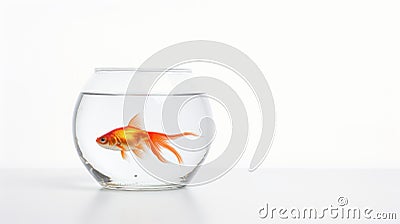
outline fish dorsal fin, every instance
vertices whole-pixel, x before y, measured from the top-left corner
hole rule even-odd
[[[141,118],[139,114],[136,114],[129,122],[128,126],[141,129],[142,127],[142,122]]]

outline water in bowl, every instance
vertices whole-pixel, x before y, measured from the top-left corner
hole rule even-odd
[[[171,174],[175,180],[174,183],[168,183],[160,180],[147,172],[138,164],[137,160],[158,160],[157,158],[148,147],[144,147],[142,158],[138,158],[134,153],[128,152],[126,159],[122,159],[120,151],[112,150],[101,147],[96,141],[97,138],[114,129],[127,126],[127,122],[124,122],[123,115],[124,102],[129,101],[129,105],[133,105],[137,102],[138,107],[132,106],[130,113],[132,117],[137,114],[141,114],[144,118],[145,127],[146,131],[165,133],[162,123],[162,112],[163,104],[167,98],[172,104],[176,101],[177,106],[180,106],[181,102],[186,100],[192,98],[180,111],[178,121],[179,131],[178,129],[166,134],[174,134],[184,132],[192,132],[198,134],[208,130],[200,130],[199,121],[202,117],[210,117],[211,113],[207,99],[201,97],[193,98],[193,94],[172,96],[162,95],[131,95],[115,94],[81,93],[78,100],[74,118],[74,139],[79,156],[85,166],[96,180],[105,188],[117,189],[138,190],[170,189],[182,187],[187,183],[195,172],[198,166],[204,159],[208,151],[208,147],[205,147],[200,150],[191,150],[187,148],[181,148],[179,144],[179,138],[173,146],[181,156],[184,165],[190,165],[192,169],[186,168]],[[168,161],[165,165],[169,163],[178,163],[176,156],[166,149],[161,149],[163,157]],[[143,98],[146,98],[146,110],[142,111],[143,108],[138,105],[143,102]],[[204,141],[204,145],[208,144]]]

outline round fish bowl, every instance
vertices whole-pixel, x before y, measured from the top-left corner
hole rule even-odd
[[[203,93],[197,93],[188,91],[170,94],[169,90],[192,75],[190,70],[180,69],[173,69],[165,71],[156,86],[149,92],[141,89],[142,83],[151,79],[152,74],[160,71],[156,69],[142,70],[127,68],[103,68],[96,70],[78,98],[74,114],[73,127],[75,145],[80,159],[89,172],[102,187],[109,189],[134,190],[157,190],[181,188],[189,183],[201,163],[205,158],[209,149],[206,138],[201,137],[208,131],[208,127],[199,127],[199,121],[205,117],[211,117],[211,110],[207,97],[202,97]],[[162,169],[174,165],[175,169],[170,170],[168,181],[158,178],[155,174],[148,172],[141,162],[148,162],[156,164]],[[167,101],[169,108],[179,112],[179,116],[170,115],[163,108]],[[165,123],[170,122],[177,123],[171,128],[165,129]],[[134,91],[128,91],[131,85],[135,86]],[[191,141],[197,143],[191,145]],[[199,148],[199,144],[205,146]]]

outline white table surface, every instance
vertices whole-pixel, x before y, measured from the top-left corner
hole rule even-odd
[[[207,185],[196,187],[190,187],[178,190],[153,192],[135,192],[104,190],[99,187],[86,170],[82,169],[6,169],[0,170],[0,222],[5,224],[14,223],[52,223],[56,224],[63,223],[158,223],[266,223],[400,223],[400,170],[364,170],[328,169],[324,170],[302,169],[261,169],[251,173],[244,170],[235,169],[217,181]],[[267,203],[272,206],[289,208],[294,207],[312,207],[321,208],[332,205],[337,206],[338,197],[346,197],[349,202],[347,206],[372,208],[376,211],[397,212],[397,220],[357,220],[325,219],[321,220],[265,219],[261,219],[258,214],[259,210]]]

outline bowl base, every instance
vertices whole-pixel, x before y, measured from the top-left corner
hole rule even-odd
[[[141,185],[131,184],[133,185],[125,184],[123,185],[116,183],[115,183],[110,182],[102,184],[103,189],[112,190],[131,191],[155,191],[172,190],[176,190],[185,187],[185,185],[173,184],[152,185]]]

